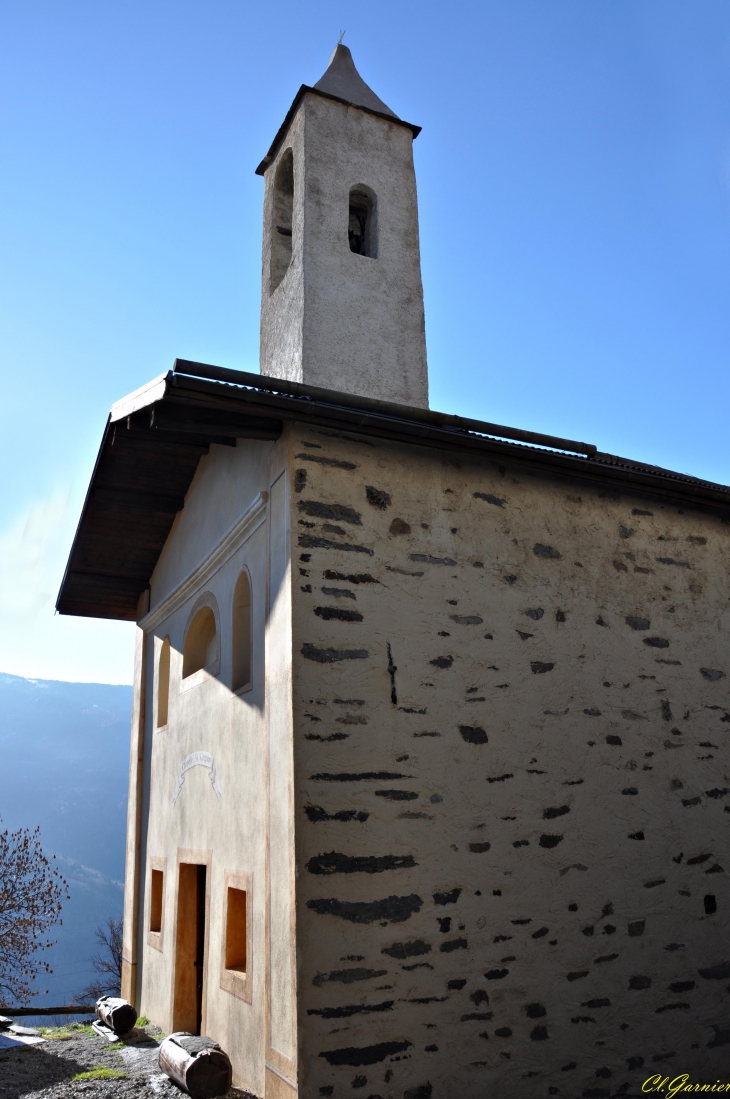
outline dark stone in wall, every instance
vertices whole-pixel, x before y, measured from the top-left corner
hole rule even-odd
[[[649,619],[632,616],[626,616],[625,619],[626,623],[634,630],[641,631],[649,629],[651,624]]]
[[[441,656],[429,661],[430,664],[436,667],[444,669],[450,668],[453,664],[454,658],[450,656]]]
[[[701,675],[708,681],[716,681],[722,678],[724,678],[726,673],[718,670],[706,668],[700,668]]]
[[[336,873],[365,873],[372,874],[387,871],[415,867],[417,864],[412,855],[400,856],[391,855],[379,856],[348,856],[335,851],[310,858],[307,864],[307,868],[310,873],[318,875],[330,875]]]
[[[463,938],[456,939],[441,943],[439,948],[441,952],[448,953],[461,949],[467,949],[468,945],[467,940]]]
[[[652,983],[650,978],[647,976],[640,975],[638,976],[632,976],[629,981],[629,990],[644,990],[650,987]]]
[[[395,943],[388,947],[383,948],[381,952],[397,959],[403,960],[409,957],[418,956],[430,953],[432,949],[431,945],[423,940],[413,940],[404,942]]]
[[[700,976],[706,979],[716,980],[730,978],[730,962],[727,961],[710,967],[698,970]]]
[[[344,598],[352,600],[356,600],[356,594],[349,589],[347,589],[323,586],[321,590],[323,594],[336,598]],[[308,585],[308,590],[311,590],[311,585]]]
[[[329,519],[349,523],[355,525],[362,525],[361,516],[354,508],[339,504],[326,504],[322,502],[300,500],[297,508],[303,513],[313,517]]]
[[[504,979],[509,973],[509,969],[493,969],[486,972],[484,975],[487,980],[497,980]]]
[[[343,782],[373,780],[389,780],[409,778],[410,777],[399,773],[382,771],[378,772],[346,773],[320,773],[310,776],[313,781],[338,781]]]
[[[644,638],[643,643],[649,647],[660,648],[669,648],[669,641],[659,637],[651,637],[649,638]]]
[[[355,820],[362,822],[368,819],[370,813],[353,810],[345,810],[337,811],[331,814],[327,813],[322,807],[309,805],[305,806],[305,812],[309,820],[313,822],[336,820],[343,822],[347,822]]]
[[[308,1009],[307,1014],[321,1017],[325,1019],[344,1018],[348,1018],[357,1014],[366,1014],[383,1012],[392,1010],[394,1001],[387,1001],[378,1004],[368,1005],[363,1004],[355,1005],[347,1005],[336,1007],[331,1007],[320,1009]]]
[[[631,937],[637,937],[644,934],[646,920],[640,920],[638,921],[630,922],[628,925],[628,935]]]
[[[327,569],[323,573],[324,579],[346,581],[354,584],[369,583],[381,583],[369,574],[345,574]]]
[[[322,1052],[318,1055],[323,1058],[331,1065],[341,1065],[360,1066],[374,1064],[383,1061],[387,1057],[404,1051],[413,1044],[408,1040],[384,1042],[366,1047],[351,1047]]]
[[[488,736],[485,730],[479,727],[474,727],[463,725],[459,725],[459,731],[462,737],[466,742],[474,744],[483,744],[488,742]]]
[[[337,620],[349,622],[363,622],[363,616],[360,612],[346,608],[323,606],[314,608],[315,615],[325,620]]]
[[[391,496],[386,492],[378,489],[372,486],[365,486],[366,497],[369,504],[374,507],[380,510],[385,510],[391,503]]]
[[[317,647],[310,643],[303,643],[301,650],[302,655],[307,659],[321,663],[334,663],[342,660],[359,659],[366,659],[369,655],[368,651],[363,649],[349,649],[341,650],[329,648],[322,649]]]
[[[400,518],[394,518],[391,523],[389,529],[389,534],[396,536],[411,534],[411,528],[409,524]]]
[[[440,565],[445,565],[452,566],[456,565],[456,561],[454,559],[446,557],[442,558],[420,553],[413,553],[408,556],[411,561]]]
[[[329,973],[322,974],[318,973],[313,979],[312,983],[317,987],[321,987],[325,984],[331,982],[350,984],[358,981],[376,978],[386,975],[388,971],[381,969],[352,968],[344,970],[336,970]]]
[[[431,1099],[432,1093],[432,1087],[430,1083],[426,1083],[415,1087],[409,1088],[404,1092],[404,1099]]]
[[[394,801],[405,801],[417,799],[419,796],[416,792],[399,790],[380,790],[375,792],[375,796],[379,796]]]
[[[539,845],[543,848],[554,848],[563,840],[564,836],[562,835],[558,835],[542,834],[539,840]]]
[[[352,543],[342,542],[337,542],[317,536],[305,534],[299,534],[298,539],[299,548],[310,549],[316,548],[333,549],[349,552],[363,553],[372,556],[374,552],[371,548]]]
[[[482,853],[487,851],[491,848],[491,844],[485,841],[483,842],[469,842],[469,850],[474,853]]]
[[[547,1028],[544,1026],[535,1026],[530,1034],[531,1040],[537,1041],[548,1040],[548,1035]]]
[[[533,674],[541,674],[546,673],[554,669],[555,665],[554,663],[549,663],[537,661],[533,661],[530,665]]]
[[[295,456],[297,459],[309,461],[337,468],[348,470],[353,470],[357,468],[355,464],[350,462],[311,454],[302,453]]]
[[[543,819],[555,819],[570,812],[570,808],[566,805],[553,808],[546,808],[543,812]]]
[[[476,498],[481,499],[494,505],[499,507],[503,507],[507,500],[488,493],[474,492],[473,495]]]
[[[436,905],[444,905],[456,903],[462,890],[458,887],[448,892],[438,893],[433,894],[433,900]]]
[[[539,543],[536,543],[533,547],[533,552],[535,556],[545,559],[560,559],[561,555],[559,551],[550,546]]]
[[[405,922],[422,907],[423,901],[419,896],[413,894],[406,896],[392,896],[369,902],[353,902],[330,898],[314,899],[307,902],[307,907],[319,914],[336,916],[358,924],[369,924],[377,921],[392,922]]]
[[[300,468],[295,470],[294,488],[296,493],[300,493],[305,487],[307,478],[307,469]]]
[[[712,1023],[713,1030],[716,1032],[714,1038],[708,1043],[706,1048],[711,1049],[730,1044],[730,1030],[721,1030],[718,1025]]]

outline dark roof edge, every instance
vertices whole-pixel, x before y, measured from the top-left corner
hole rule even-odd
[[[305,94],[308,93],[340,103],[382,119],[395,125],[407,128],[411,131],[415,139],[421,131],[422,127],[406,122],[394,116],[349,101],[318,89],[302,84],[299,89],[267,153],[255,170],[255,174],[263,176],[275,157],[285,137],[294,116]]]
[[[100,465],[112,421],[108,415],[97,455],[87,489],[71,547],[69,551],[63,576],[59,589],[54,609],[59,613],[65,613],[60,610],[60,604],[63,597],[65,586],[70,572],[75,550],[81,534],[82,527],[89,503],[94,491],[96,475]]]
[[[173,366],[173,373],[203,378],[270,392],[308,399],[334,406],[371,412],[379,415],[428,424],[442,428],[499,437],[542,447],[592,456],[598,452],[594,445],[543,434],[396,403],[358,396],[343,392],[231,369],[177,359]]]
[[[275,402],[285,419],[297,419],[297,403],[301,401],[301,418],[312,421],[318,417],[317,410],[328,417],[350,420],[349,430],[363,430],[416,443],[485,449],[524,458],[592,480],[598,479],[631,484],[635,490],[692,502],[696,506],[730,508],[730,487],[645,463],[598,451],[593,445],[418,408],[356,396],[336,391],[185,360],[175,360],[172,377],[200,379],[199,383],[222,382],[248,392],[256,404]]]

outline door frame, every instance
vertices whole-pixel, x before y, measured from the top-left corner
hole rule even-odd
[[[201,1034],[205,1035],[207,1028],[207,1001],[209,982],[210,929],[212,850],[178,848],[175,861],[174,902],[172,936],[172,967],[168,1031],[172,1032],[174,1025],[175,993],[177,970],[177,943],[180,873],[180,864],[206,865],[205,916],[205,946],[203,964],[202,1004],[201,1017]]]

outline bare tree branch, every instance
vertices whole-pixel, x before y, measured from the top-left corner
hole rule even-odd
[[[91,957],[92,969],[100,976],[75,994],[74,1000],[79,1003],[89,1003],[105,995],[119,995],[121,987],[122,961],[122,920],[109,916],[105,925],[96,929],[95,938],[101,949]]]
[[[38,959],[36,955],[54,944],[46,937],[46,933],[56,923],[62,924],[60,916],[63,901],[69,897],[67,884],[54,865],[55,855],[50,858],[42,851],[39,828],[0,832],[0,996],[24,1004],[34,995],[44,991],[31,987],[40,974],[50,974],[52,970],[47,963]]]

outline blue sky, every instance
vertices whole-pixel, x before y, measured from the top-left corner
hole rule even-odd
[[[599,448],[730,483],[725,423],[730,385],[730,7],[725,0],[485,0],[444,4],[373,0],[365,6],[333,2],[256,4],[239,0],[4,0],[0,7],[0,454],[0,671],[38,677],[130,682],[132,667],[132,626],[53,617],[53,604],[109,405],[170,365],[177,356],[257,371],[262,182],[254,173],[300,84],[318,80],[342,29],[363,77],[397,114],[424,127],[416,146],[432,407],[596,443]]]

